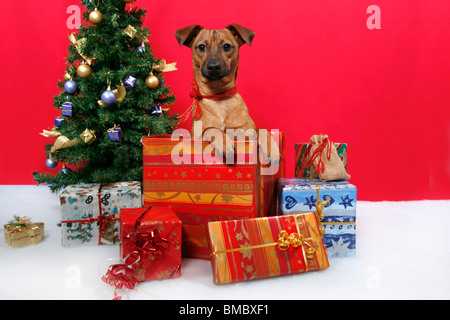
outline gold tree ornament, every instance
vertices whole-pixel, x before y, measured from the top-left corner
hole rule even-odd
[[[77,68],[77,73],[78,77],[82,78],[86,78],[90,76],[92,71],[89,65],[85,63],[81,63]]]
[[[90,144],[95,141],[96,137],[95,135],[95,131],[93,130],[86,129],[81,135],[80,133],[80,137],[83,141],[84,142],[89,145]]]
[[[96,8],[95,9],[95,10],[90,13],[89,16],[89,21],[95,25],[97,25],[101,23],[103,19],[103,16],[101,12]]]
[[[151,72],[150,71],[150,75],[146,78],[145,83],[146,84],[148,88],[154,89],[155,88],[159,85],[159,81],[158,77],[157,77]]]
[[[129,25],[123,30],[123,34],[127,36],[131,39],[132,39],[136,36],[137,32],[137,31],[133,26]]]

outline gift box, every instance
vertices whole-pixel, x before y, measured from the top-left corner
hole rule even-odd
[[[321,237],[316,217],[314,212],[298,214],[213,222],[208,223],[208,229],[214,284],[222,284],[280,276],[324,269],[330,266]]]
[[[283,178],[278,181],[278,198],[279,202],[278,207],[278,214],[291,214],[301,212],[305,212],[313,210],[317,212],[316,206],[319,202],[323,203],[328,200],[323,208],[319,223],[324,229],[323,241],[329,257],[343,257],[354,256],[356,251],[356,219],[357,187],[346,181],[323,182],[317,179],[303,178]]]
[[[295,177],[300,178],[304,177],[308,177],[310,172],[310,168],[306,168],[307,166],[308,156],[310,152],[311,144],[309,143],[300,143],[295,145]],[[334,143],[337,151],[338,156],[340,157],[343,162],[345,170],[347,170],[347,143]]]
[[[213,148],[205,141],[183,138],[181,142],[177,139],[172,140],[170,136],[143,137],[144,183],[144,206],[171,206],[183,223],[183,256],[196,258],[209,259],[209,250],[207,238],[207,223],[211,221],[250,218],[265,216],[276,213],[276,180],[284,174],[285,167],[283,161],[278,164],[264,164],[257,160],[257,141],[235,141],[235,158],[227,161],[212,152]],[[281,156],[284,159],[284,133],[273,133],[273,137],[279,144]]]
[[[65,119],[63,118],[57,117],[56,119],[55,117],[54,126],[57,127],[61,124],[61,123],[65,121]]]
[[[160,105],[155,105],[151,107],[151,114],[154,115],[158,114],[162,114],[163,110],[162,112],[162,106]]]
[[[139,282],[147,280],[152,280],[174,278],[181,276],[181,257],[182,223],[170,207],[144,207],[146,208],[126,209],[122,209],[121,214],[121,236],[122,242],[120,246],[120,255],[123,260],[127,260],[127,257],[132,257],[134,261],[132,266],[134,279]]]
[[[116,244],[120,242],[120,210],[123,208],[137,208],[142,207],[142,192],[141,183],[136,181],[130,182],[121,182],[103,185],[99,184],[80,184],[67,186],[60,194],[62,235],[62,246],[67,247],[106,244]]]
[[[136,78],[130,75],[127,75],[124,82],[123,83],[126,89],[130,90],[134,87],[136,82]]]
[[[44,237],[44,223],[40,222],[36,223],[32,223],[29,218],[25,217],[21,218],[15,217],[15,219],[4,226],[5,240],[6,244],[14,248],[19,248],[24,246],[37,244],[41,242]]]
[[[122,135],[122,131],[120,127],[121,126],[114,125],[114,127],[107,130],[110,142],[111,141],[121,141]]]
[[[73,109],[73,104],[70,102],[64,102],[62,105],[62,115],[66,116],[70,116],[71,118]]]

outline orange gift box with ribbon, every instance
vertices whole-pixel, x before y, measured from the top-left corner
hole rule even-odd
[[[298,214],[247,219],[210,222],[208,226],[208,235],[214,284],[224,284],[300,273],[328,268],[329,264],[326,252],[323,243],[316,216],[314,212]]]
[[[275,213],[277,204],[276,183],[279,178],[284,176],[285,166],[283,161],[275,165],[269,163],[263,164],[258,158],[258,150],[257,141],[235,141],[235,152],[234,159],[225,159],[216,155],[208,142],[182,137],[178,139],[170,135],[145,137],[142,139],[143,147],[143,165],[144,169],[143,190],[144,206],[171,206],[183,223],[183,256],[204,259],[209,259],[209,250],[207,236],[207,223],[211,221],[219,221],[235,219],[243,219],[267,216]],[[278,142],[281,157],[284,158],[284,132],[271,133],[274,140]]]

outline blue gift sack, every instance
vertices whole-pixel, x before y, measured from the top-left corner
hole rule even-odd
[[[317,186],[319,189],[319,201],[324,201],[329,200],[322,212],[324,218],[322,222],[325,232],[323,236],[323,241],[326,248],[328,257],[343,257],[354,256],[356,249],[356,219],[357,187],[345,181],[335,181],[323,182],[317,179],[313,182],[308,178],[282,178],[278,180],[278,214],[289,214],[305,212],[316,212],[317,196]]]

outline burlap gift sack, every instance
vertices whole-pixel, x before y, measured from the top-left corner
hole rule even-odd
[[[311,168],[310,173],[311,177],[317,177],[322,181],[348,180],[351,176],[346,171],[343,163],[339,156],[338,156],[336,148],[327,135],[313,135],[310,140],[311,142],[310,146],[311,146],[307,162],[309,167]]]

